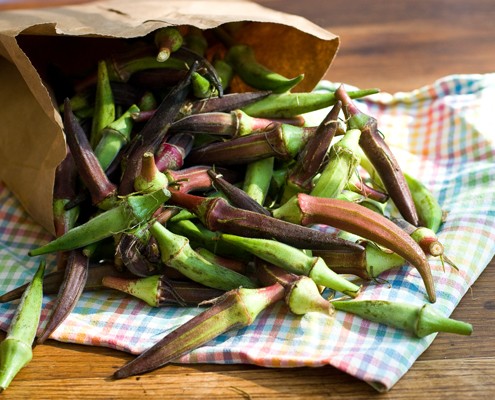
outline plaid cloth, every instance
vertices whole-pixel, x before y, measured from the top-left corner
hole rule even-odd
[[[449,315],[495,254],[495,136],[490,126],[495,100],[495,74],[450,76],[412,92],[391,94],[381,93],[359,102],[361,109],[378,119],[380,128],[404,169],[425,183],[438,198],[449,217],[438,234],[448,256],[460,268],[458,272],[447,266],[444,272],[438,259],[431,259],[438,299],[434,307],[445,315]],[[252,326],[228,332],[178,360],[183,363],[249,363],[269,367],[290,367],[331,365],[367,382],[380,391],[387,391],[405,374],[417,358],[432,342],[435,335],[420,339],[402,331],[366,321],[352,315],[339,312],[334,319],[314,312],[301,317],[291,316],[283,304],[276,304],[262,313]],[[52,338],[60,341],[108,347],[137,354],[154,344],[165,335],[201,311],[197,308],[169,308],[154,309],[142,303],[109,290],[96,293],[84,293],[71,315],[53,334]],[[27,257],[28,250],[49,240],[49,236],[25,214],[20,205],[6,187],[0,185],[0,292],[4,293],[31,279],[39,260]],[[405,266],[381,276],[388,284],[368,283],[359,298],[398,300],[423,305],[425,298],[422,282],[416,270]],[[0,328],[6,330],[18,301],[1,305]],[[43,322],[54,303],[54,296],[44,296]],[[55,259],[47,256],[48,267],[53,269]]]

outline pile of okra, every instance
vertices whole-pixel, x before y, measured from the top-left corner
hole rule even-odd
[[[74,80],[69,94],[60,105],[68,153],[57,169],[52,200],[56,239],[30,251],[31,257],[57,253],[57,270],[44,275],[44,260],[32,282],[3,295],[3,302],[40,294],[31,287],[42,278],[44,293],[57,296],[43,329],[38,328],[39,308],[19,307],[18,312],[30,315],[35,333],[23,338],[27,343],[43,343],[73,310],[83,290],[116,289],[152,306],[201,307],[205,310],[113,373],[117,379],[159,368],[225,332],[252,324],[259,313],[276,302],[284,302],[288,313],[324,312],[330,319],[340,312],[348,312],[422,337],[440,331],[470,335],[471,325],[442,316],[430,305],[437,299],[429,258],[438,257],[453,267],[436,235],[446,215],[427,187],[400,167],[374,117],[361,111],[354,100],[376,93],[376,89],[347,91],[342,84],[336,90],[295,92],[304,75],[284,77],[257,61],[255,49],[233,40],[228,25],[206,31],[191,27],[163,27],[142,38],[129,40],[129,47],[96,62],[92,74]],[[390,301],[356,299],[364,287],[376,283],[383,272],[406,265],[414,269],[423,284],[419,286],[425,299],[421,306]],[[303,115],[316,110],[326,110],[318,126],[309,126]],[[237,78],[249,89],[240,93],[229,89]]]

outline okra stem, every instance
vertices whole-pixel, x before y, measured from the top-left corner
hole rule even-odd
[[[231,64],[237,75],[246,83],[250,86],[262,90],[271,90],[275,93],[281,93],[286,92],[293,88],[304,78],[304,74],[300,74],[294,78],[289,79],[269,69],[257,61],[254,51],[250,46],[242,44],[237,44],[230,47],[225,58],[228,63]]]

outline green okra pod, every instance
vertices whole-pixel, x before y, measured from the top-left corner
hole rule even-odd
[[[146,111],[155,110],[158,105],[158,102],[156,97],[154,93],[149,90],[147,90],[139,97],[139,101],[138,101],[136,106],[138,110],[138,114],[134,113],[131,113],[131,117],[134,119],[136,115],[137,115],[142,111]]]
[[[197,72],[196,72],[191,76],[192,91],[193,95],[197,98],[202,99],[208,98],[212,96],[216,96],[217,94],[216,89],[214,88],[209,80]]]
[[[411,192],[412,198],[416,208],[421,226],[431,229],[434,233],[438,232],[442,223],[444,222],[444,213],[437,199],[429,189],[420,181],[410,174],[403,172],[404,176]]]
[[[215,61],[214,59],[213,65],[218,74],[224,90],[228,88],[231,82],[234,75],[234,71],[232,66],[224,60],[220,59],[216,59]]]
[[[222,234],[222,240],[238,246],[243,249],[264,260],[288,271],[293,273],[310,277],[315,283],[348,295],[355,298],[360,292],[359,287],[343,277],[338,275],[328,267],[322,258],[310,256],[306,254],[302,251],[286,244],[274,240],[254,238],[248,238],[235,235],[226,234]]]
[[[94,243],[118,233],[129,229],[139,224],[146,223],[164,202],[168,200],[170,194],[165,188],[148,194],[128,196],[120,201],[118,205],[113,208],[99,214],[83,224],[75,227],[63,235],[44,245],[34,249],[29,252],[30,257],[59,251],[73,250]]]
[[[94,150],[94,152],[103,170],[107,170],[117,156],[120,151],[130,140],[131,133],[133,128],[133,123],[132,114],[141,111],[136,105],[132,105],[128,110],[117,119],[103,128],[101,132],[99,141]]]
[[[242,44],[237,44],[230,47],[224,59],[233,67],[235,72],[245,83],[254,88],[261,90],[271,90],[275,93],[282,93],[290,90],[303,80],[305,74],[301,74],[293,78],[289,79],[271,70],[257,61],[254,51],[250,46]]]
[[[211,84],[214,88],[219,97],[223,97],[223,89],[222,84],[217,72],[213,66],[207,58],[192,51],[186,47],[182,46],[173,54],[177,57],[185,61],[190,65],[197,64],[199,67],[198,71],[202,71],[203,76],[210,81]]]
[[[307,276],[294,274],[276,266],[256,258],[255,260],[256,270],[256,276],[263,286],[267,286],[278,283],[284,287],[285,291],[285,302],[292,313],[296,315],[304,315],[309,312],[321,312],[328,315],[334,315],[334,309],[331,303],[322,297],[319,288],[313,280]]]
[[[343,190],[358,166],[360,162],[359,156],[353,149],[359,146],[359,140],[361,135],[361,131],[357,129],[352,129],[347,131],[340,141],[334,144],[330,150],[329,161],[319,177],[309,195],[320,197],[337,197]]]
[[[238,287],[253,288],[257,286],[252,280],[245,276],[229,269],[213,263],[202,256],[193,250],[189,243],[189,239],[183,236],[175,234],[156,221],[151,225],[150,230],[156,240],[160,250],[162,262],[172,268],[176,269],[191,280],[209,287],[227,291]]]
[[[333,301],[332,303],[335,309],[355,314],[365,319],[402,329],[410,332],[421,338],[436,332],[445,332],[464,335],[470,335],[472,332],[472,325],[468,323],[448,318],[439,313],[432,305],[426,304],[419,306],[401,302],[395,302],[380,300],[353,300],[349,301]]]
[[[160,28],[154,32],[154,41],[158,51],[156,58],[157,62],[163,62],[170,58],[171,53],[178,50],[182,46],[184,39],[178,28],[171,26],[166,27]]]
[[[0,392],[4,391],[8,387],[19,371],[31,361],[33,355],[32,350],[32,346],[35,338],[39,323],[41,311],[43,295],[43,277],[45,270],[45,261],[42,260],[31,282],[22,295],[21,300],[11,321],[5,338],[0,344]]]
[[[183,220],[167,222],[167,227],[174,233],[183,236],[188,237],[192,243],[205,248],[212,252],[212,253],[228,257],[234,257],[243,260],[250,260],[252,257],[250,253],[244,251],[240,251],[238,247],[234,246],[222,241],[220,232],[214,232],[206,228],[198,221],[194,222],[190,220],[185,219]]]
[[[115,107],[114,98],[108,72],[106,61],[103,60],[98,62],[98,66],[96,91],[90,138],[90,143],[93,150],[97,145],[101,138],[101,133],[104,128],[114,121],[115,117]]]
[[[270,188],[270,184],[272,179],[275,157],[270,157],[252,162],[247,165],[242,187],[243,191],[260,205],[264,205],[266,199]]]
[[[206,248],[200,247],[195,247],[196,252],[208,260],[215,263],[245,275],[248,271],[247,262],[237,257],[235,258],[222,256],[211,251]]]
[[[323,93],[309,92],[307,93],[293,93],[273,94],[241,108],[245,113],[253,117],[274,118],[288,118],[329,107],[335,105],[338,99],[333,92]],[[359,98],[378,93],[379,89],[365,89],[356,91],[349,91],[348,95],[353,99]]]
[[[185,43],[183,45],[199,55],[204,56],[205,53],[208,47],[208,42],[204,35],[202,30],[196,27],[191,26],[183,38]]]

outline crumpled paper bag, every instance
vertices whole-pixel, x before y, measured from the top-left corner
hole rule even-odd
[[[16,196],[28,213],[50,233],[54,232],[52,217],[52,193],[55,169],[65,155],[65,142],[60,115],[54,102],[51,87],[58,82],[47,72],[52,64],[60,69],[85,68],[118,47],[122,40],[144,36],[160,27],[172,25],[191,25],[203,29],[210,29],[229,22],[244,22],[237,33],[237,40],[253,46],[258,60],[280,73],[292,77],[304,72],[305,77],[296,90],[310,91],[324,75],[331,64],[339,45],[338,37],[303,18],[271,10],[251,2],[239,0],[194,1],[110,0],[76,5],[30,10],[13,10],[0,13],[0,102],[2,106],[0,110],[0,178]]]

